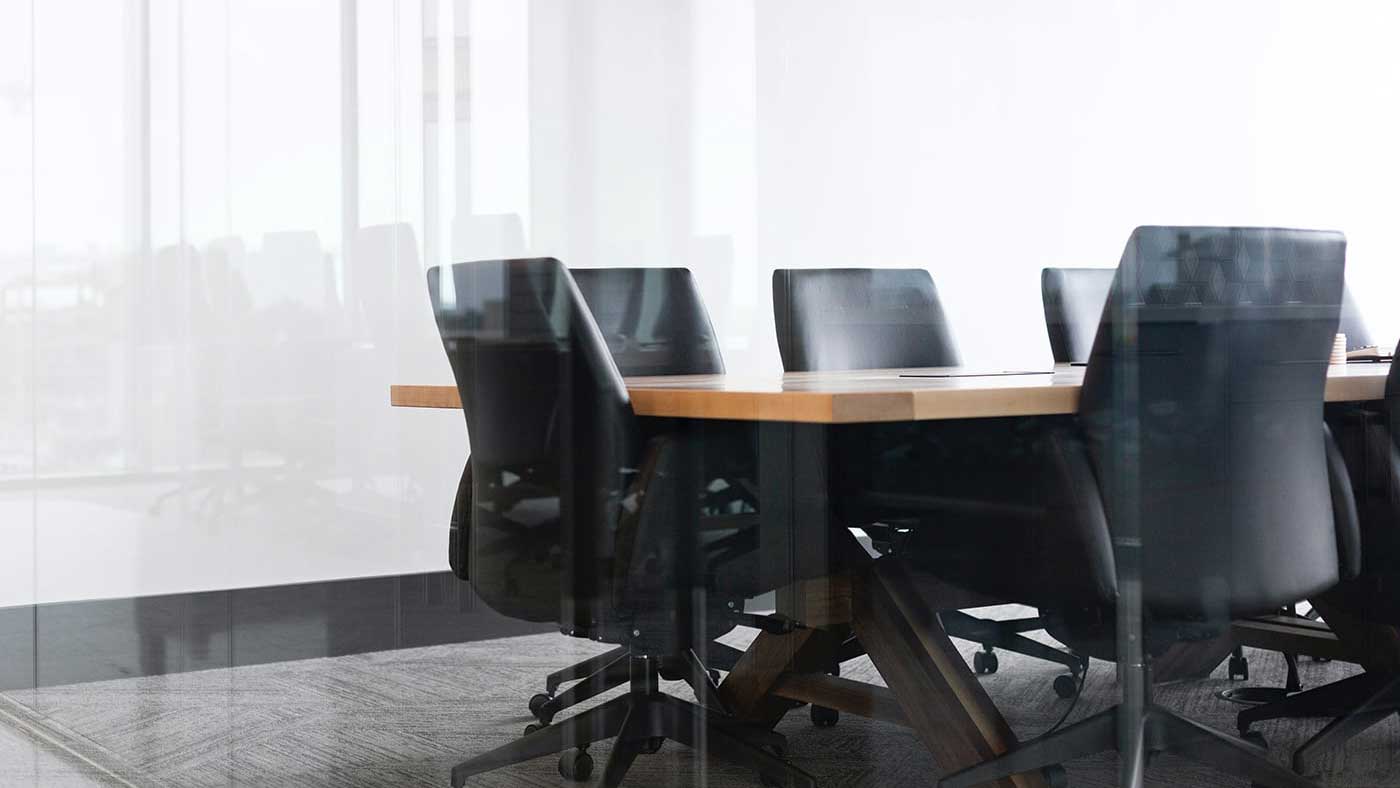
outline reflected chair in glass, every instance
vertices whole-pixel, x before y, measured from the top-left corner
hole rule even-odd
[[[1313,784],[1271,761],[1263,748],[1201,725],[1153,702],[1149,661],[1176,641],[1215,637],[1237,618],[1261,614],[1336,586],[1357,541],[1339,456],[1322,419],[1327,363],[1342,294],[1345,240],[1339,233],[1253,228],[1141,227],[1133,232],[1121,260],[1087,366],[1077,417],[1051,443],[1045,481],[1061,477],[1063,505],[1048,505],[1035,555],[1001,552],[1025,583],[1017,598],[1054,614],[1053,635],[1085,654],[1119,662],[1123,703],[941,780],[939,788],[964,788],[1123,746],[1124,781],[1140,785],[1146,755],[1169,751],[1271,788],[1302,788]],[[1140,647],[1146,660],[1128,658]],[[1056,572],[1034,570],[1048,563]]]
[[[699,652],[736,622],[731,606],[766,590],[758,577],[758,559],[741,541],[700,539],[704,424],[641,419],[633,413],[624,383],[571,275],[556,259],[543,258],[458,264],[428,272],[429,289],[444,346],[461,396],[472,453],[468,566],[475,592],[494,610],[517,619],[558,623],[566,635],[626,646],[630,689],[624,694],[550,725],[531,725],[523,738],[461,763],[452,770],[452,784],[460,788],[469,776],[545,755],[562,753],[559,771],[565,778],[586,779],[593,765],[585,748],[596,740],[616,738],[600,784],[616,787],[639,754],[654,752],[667,737],[754,770],[775,784],[811,786],[812,778],[781,758],[785,737],[729,717]],[[658,681],[665,665],[678,666],[701,703],[689,703],[660,692]]]
[[[1334,719],[1293,754],[1294,770],[1305,775],[1316,771],[1319,757],[1400,711],[1400,367],[1392,366],[1387,377],[1384,401],[1330,420],[1345,462],[1356,505],[1360,530],[1360,573],[1314,601],[1334,631],[1357,652],[1367,670],[1361,674],[1292,695],[1277,702],[1247,709],[1238,715],[1240,733],[1251,734],[1253,725],[1261,721],[1294,717],[1330,717]]]
[[[967,422],[878,424],[838,429],[835,438],[845,446],[839,456],[868,458],[857,467],[842,467],[843,487],[838,506],[842,521],[867,531],[880,552],[896,553],[914,522],[920,530],[946,528],[970,506],[986,512],[996,509],[1014,517],[1018,506],[1003,506],[1005,485],[997,447],[1025,428],[1017,420],[981,419]],[[786,372],[958,366],[961,362],[934,283],[925,269],[779,269],[773,275],[774,312],[780,352]],[[1001,621],[979,618],[960,611],[942,611],[939,618],[950,636],[980,643],[984,649],[974,656],[974,670],[984,675],[998,670],[997,648],[1064,665],[1071,672],[1056,679],[1055,690],[1063,698],[1073,697],[1086,664],[1082,658],[1027,637],[1024,633],[1044,629],[1044,622],[1037,617]],[[966,473],[971,457],[987,458],[982,467],[997,467],[998,474],[981,474],[981,481],[994,481],[989,489],[970,490],[971,474]]]
[[[1047,267],[1042,270],[1041,289],[1047,331],[1055,364],[1082,364],[1087,362],[1115,272],[1114,268],[1061,268]]]

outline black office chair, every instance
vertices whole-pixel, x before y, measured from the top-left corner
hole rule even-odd
[[[773,275],[774,316],[781,359],[786,371],[826,371],[916,367],[956,366],[961,363],[932,278],[923,269],[843,269],[777,269]]]
[[[786,371],[839,370],[957,366],[960,362],[932,277],[923,269],[778,269],[773,274],[773,299],[780,354]],[[839,456],[863,458],[859,466],[842,468],[841,517],[845,522],[865,528],[881,550],[894,553],[910,518],[917,520],[948,514],[949,496],[929,495],[931,483],[953,488],[954,509],[967,504],[964,469],[971,454],[981,454],[986,443],[997,444],[1020,427],[1008,420],[989,419],[973,424],[909,424],[867,425],[837,431],[836,439],[853,445]],[[1054,686],[1060,697],[1073,697],[1086,665],[1082,658],[1028,638],[1022,633],[1045,628],[1039,619],[994,621],[948,610],[940,618],[949,635],[983,644],[983,650],[974,656],[974,670],[985,675],[998,670],[996,647],[1064,665],[1072,675],[1058,677]]]
[[[1041,282],[1042,298],[1048,335],[1055,363],[1083,364],[1087,362],[1115,272],[1113,268],[1058,268],[1048,267],[1042,270]]]
[[[451,289],[444,292],[442,270],[432,268],[427,279],[443,343],[459,389],[472,449],[468,562],[474,589],[483,601],[502,614],[526,620],[559,622],[563,633],[626,646],[631,686],[627,693],[550,726],[532,725],[523,738],[455,766],[451,784],[460,788],[469,776],[548,754],[564,753],[559,768],[564,777],[584,779],[592,769],[586,746],[603,738],[617,737],[601,785],[617,786],[636,757],[670,738],[756,770],[764,779],[790,785],[814,786],[812,778],[771,752],[784,749],[783,736],[730,718],[702,661],[706,644],[734,623],[727,606],[765,590],[743,542],[724,535],[701,540],[696,469],[703,426],[641,420],[634,415],[626,388],[569,272],[556,260],[546,258],[458,264],[451,267]],[[658,691],[663,664],[678,666],[703,705],[687,703]]]
[[[1087,364],[1116,270],[1111,268],[1048,268],[1042,269],[1041,286],[1047,331],[1055,363]],[[1241,687],[1227,691],[1226,696],[1236,701],[1248,703],[1267,702],[1302,688],[1296,654],[1284,652],[1288,677],[1286,687]],[[1348,340],[1350,348],[1369,344],[1369,337],[1348,291],[1344,290],[1341,317],[1342,331],[1354,330],[1359,341]],[[1249,680],[1249,661],[1241,645],[1236,647],[1229,661],[1229,677]],[[1283,614],[1296,614],[1291,603],[1279,612]]]
[[[1360,573],[1323,597],[1327,605],[1355,620],[1349,630],[1356,631],[1369,626],[1387,628],[1400,627],[1400,366],[1393,365],[1387,377],[1384,404],[1328,415],[1345,461],[1360,523]],[[1315,771],[1316,759],[1400,710],[1400,672],[1396,672],[1395,654],[1364,654],[1378,662],[1364,673],[1290,696],[1275,703],[1243,710],[1237,718],[1241,734],[1250,734],[1252,725],[1261,721],[1293,717],[1331,717],[1336,718],[1294,752],[1294,770],[1305,775]],[[1374,638],[1380,648],[1393,648],[1394,636]]]
[[[690,271],[683,268],[601,268],[570,270],[621,376],[723,374],[724,366],[718,340]],[[754,460],[752,447],[744,445],[748,431],[713,429],[707,431],[705,444],[707,477],[714,481],[707,485],[706,508],[711,512],[732,514],[755,511],[757,503],[753,486]],[[527,707],[540,722],[548,724],[558,712],[629,681],[627,648],[621,646],[548,675],[545,692],[532,696]],[[705,664],[717,680],[716,670],[731,671],[743,652],[720,642],[710,642],[705,651]],[[470,490],[468,465],[454,511],[455,534],[462,534],[460,512],[469,511]],[[559,693],[563,683],[577,680],[581,683]],[[665,678],[680,679],[662,670]]]
[[[1020,600],[1059,613],[1055,636],[1092,655],[1115,660],[1119,568],[1141,594],[1143,653],[1159,654],[1175,641],[1213,636],[1239,617],[1263,613],[1334,587],[1356,543],[1338,456],[1322,419],[1329,350],[1339,317],[1346,243],[1338,233],[1272,229],[1142,227],[1135,230],[1124,252],[1093,347],[1073,428],[1046,442],[1044,535],[1034,558],[1003,549],[1000,558],[1027,569]],[[1170,751],[1273,788],[1311,786],[1310,782],[1270,761],[1260,747],[1200,725],[1152,702],[1146,667],[1122,666],[1124,692],[1141,695],[1142,729],[1128,733],[1117,706],[940,781],[940,788],[964,788],[1117,747],[1122,740],[1139,742],[1147,754]],[[1053,576],[1033,570],[1048,559],[1062,571]]]

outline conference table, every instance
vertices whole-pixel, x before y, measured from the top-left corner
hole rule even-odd
[[[959,367],[733,375],[697,375],[625,378],[634,413],[647,417],[836,424],[1025,416],[1067,415],[1075,413],[1085,367],[1077,365],[1059,365],[1047,370],[1011,370]],[[1354,363],[1329,367],[1325,398],[1329,402],[1382,400],[1389,363]],[[402,407],[460,409],[461,404],[455,384],[427,385],[404,384],[390,386],[391,405]]]
[[[731,712],[770,725],[798,703],[807,702],[912,727],[943,771],[955,771],[1014,748],[1017,739],[940,625],[936,611],[970,608],[993,602],[951,587],[935,587],[906,573],[897,562],[868,558],[831,518],[828,457],[830,428],[845,424],[1068,415],[1076,412],[1084,367],[1060,365],[1045,370],[953,368],[886,369],[837,372],[625,378],[633,409],[639,416],[678,420],[703,430],[706,421],[753,422],[759,436],[762,543],[764,559],[786,562],[778,571],[795,580],[778,594],[778,608],[805,625],[788,633],[761,633],[720,687]],[[1358,363],[1329,367],[1325,398],[1330,403],[1383,400],[1388,363]],[[461,409],[455,385],[391,385],[390,401],[396,407]],[[887,689],[826,675],[854,634],[887,684]],[[1045,788],[1043,776],[1033,772],[996,783],[1004,788]],[[1220,662],[1218,649],[1183,658],[1208,670]],[[825,572],[838,554],[851,570],[832,575]]]

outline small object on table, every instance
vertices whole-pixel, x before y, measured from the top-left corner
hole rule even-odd
[[[1393,358],[1393,352],[1389,352],[1375,345],[1362,347],[1347,351],[1346,358],[1348,362],[1367,361],[1379,362],[1388,361]]]
[[[1335,336],[1333,346],[1329,361],[1330,365],[1339,365],[1346,364],[1348,359],[1347,346],[1346,344],[1347,340],[1345,333],[1339,333]]]

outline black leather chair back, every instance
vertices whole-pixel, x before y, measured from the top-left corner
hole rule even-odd
[[[709,317],[690,271],[684,268],[599,268],[595,269],[572,269],[572,274],[593,316],[622,375],[627,377],[640,376],[724,373],[720,347]]]
[[[1340,233],[1276,229],[1141,226],[1127,242],[1088,364],[1078,414],[1099,483],[1109,526],[1116,539],[1140,533],[1144,603],[1159,615],[1222,618],[1264,612],[1329,588],[1338,581],[1339,566],[1324,435],[1323,404],[1330,346],[1339,321],[1346,243]]]
[[[1044,268],[1041,279],[1042,299],[1049,339],[1055,363],[1085,363],[1088,359],[1116,269],[1086,268]]]
[[[638,467],[638,433],[628,394],[574,281],[559,260],[540,258],[463,263],[452,266],[449,288],[439,267],[428,271],[428,284],[438,326],[462,400],[471,447],[470,577],[478,594],[499,613],[528,620],[558,621],[570,630],[587,631],[593,622],[608,622],[613,607],[611,562],[615,529],[629,476]]]
[[[802,371],[954,366],[960,363],[932,277],[923,269],[778,269],[773,274],[773,304],[778,343],[785,371]]]

